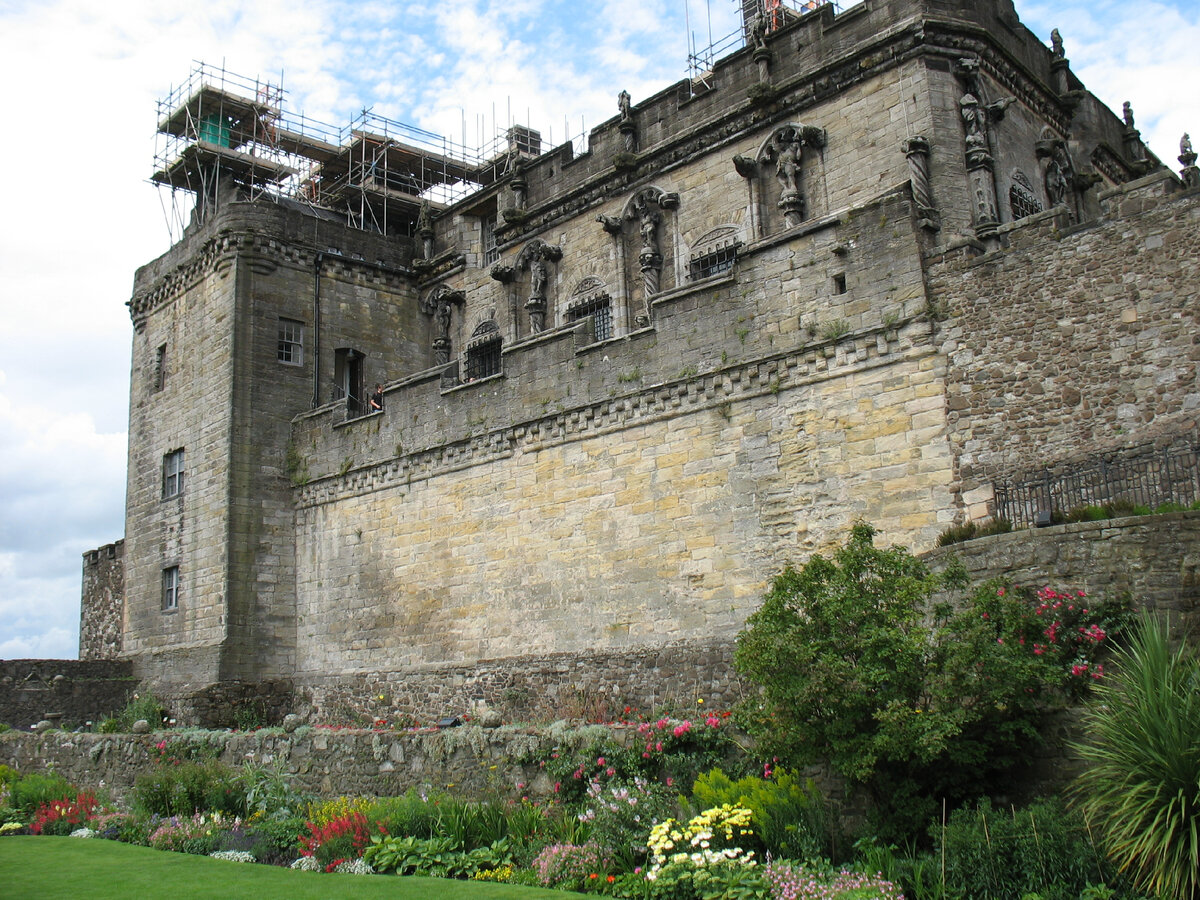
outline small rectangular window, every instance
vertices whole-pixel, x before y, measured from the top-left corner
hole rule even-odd
[[[167,346],[164,344],[158,347],[156,351],[154,368],[153,373],[152,388],[154,392],[159,392],[165,387],[166,371],[166,358]]]
[[[162,611],[175,611],[178,607],[179,571],[178,565],[162,569],[162,594],[161,607]]]
[[[280,318],[278,325],[278,339],[277,358],[280,363],[299,366],[303,364],[303,353],[304,323],[294,320]]]
[[[838,274],[834,274],[832,278],[833,284],[833,292],[836,294],[845,294],[847,290],[847,285],[846,276],[843,272]]]
[[[481,219],[481,230],[483,265],[487,267],[497,263],[500,258],[495,232],[497,222],[496,217],[491,216]]]
[[[164,455],[163,461],[162,492],[163,499],[175,497],[182,493],[184,484],[184,449],[179,449]]]

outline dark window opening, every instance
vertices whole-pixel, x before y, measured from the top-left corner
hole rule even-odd
[[[481,232],[482,244],[483,266],[488,267],[498,262],[500,258],[500,253],[495,235],[497,221],[495,215],[481,219]]]
[[[612,314],[611,303],[609,297],[601,297],[580,304],[568,310],[567,317],[568,322],[577,322],[590,317],[593,321],[594,339],[597,342],[608,340],[613,336]]]
[[[364,356],[361,352],[351,348],[340,348],[335,350],[334,359],[334,376],[331,400],[346,400],[347,417],[351,418],[363,415],[367,406],[364,390]]]
[[[846,275],[843,273],[839,273],[832,276],[834,294],[844,294],[847,290],[847,286]]]
[[[1041,205],[1031,191],[1019,184],[1013,184],[1009,193],[1010,205],[1013,221],[1019,220],[1042,211]]]

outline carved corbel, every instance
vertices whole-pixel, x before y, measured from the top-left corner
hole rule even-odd
[[[623,229],[622,221],[619,217],[615,217],[602,214],[596,216],[596,221],[601,224],[605,232],[614,236],[619,236]]]
[[[742,155],[735,155],[732,160],[736,170],[741,177],[749,179],[754,178],[758,173],[758,163],[754,158]]]

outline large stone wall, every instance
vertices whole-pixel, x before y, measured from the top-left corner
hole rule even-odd
[[[928,279],[931,297],[948,315],[940,330],[941,349],[947,360],[947,422],[965,493],[986,499],[992,480],[1153,440],[1196,442],[1200,427],[1200,256],[1196,251],[1200,214],[1200,195],[1178,191],[1178,182],[1167,175],[1151,176],[1103,196],[1103,217],[1071,227],[1061,212],[1049,212],[1005,229],[1007,248],[977,257],[949,255],[931,263]]]
[[[130,662],[125,660],[0,660],[0,722],[18,729],[26,729],[45,719],[75,726],[88,722],[97,722],[104,717],[123,708],[137,685]]]

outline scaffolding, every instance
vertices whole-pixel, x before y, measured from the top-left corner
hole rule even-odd
[[[685,16],[688,35],[688,79],[694,91],[703,91],[712,86],[712,75],[715,61],[744,47],[750,38],[754,21],[759,14],[763,15],[768,33],[774,32],[792,21],[821,7],[830,6],[836,14],[851,6],[857,5],[862,0],[748,0],[732,0],[739,13],[739,25],[727,34],[714,38],[712,32],[711,0],[705,0],[707,28],[707,44],[699,40],[693,27],[691,0],[685,0]]]
[[[347,127],[336,127],[287,111],[282,84],[242,76],[198,61],[187,79],[158,102],[157,135],[152,183],[170,191],[169,229],[175,239],[182,231],[189,206],[193,220],[202,220],[223,199],[257,199],[264,197],[301,204],[359,228],[384,234],[413,234],[423,203],[435,211],[503,178],[515,158],[537,156],[543,151],[540,133],[526,126],[512,125],[479,148],[471,148],[430,132],[386,118],[365,108]]]

